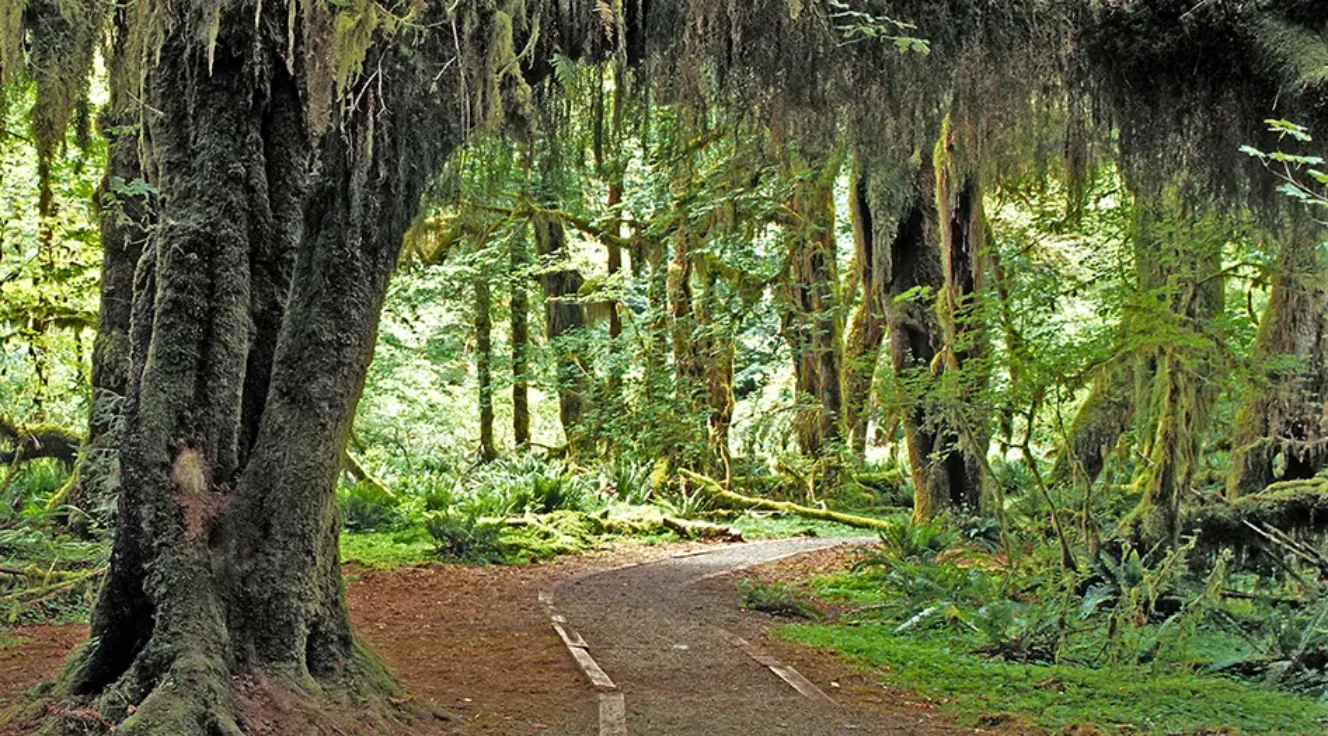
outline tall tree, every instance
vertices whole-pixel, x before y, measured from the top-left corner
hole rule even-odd
[[[854,254],[855,280],[860,294],[859,301],[850,318],[844,348],[845,389],[844,394],[844,422],[850,447],[858,457],[864,456],[867,442],[868,412],[873,392],[873,381],[886,331],[886,324],[883,285],[887,279],[888,251],[883,246],[890,212],[873,210],[873,179],[867,163],[860,160],[855,162],[849,195],[849,210],[852,221],[855,250]]]
[[[515,445],[520,448],[530,443],[529,380],[529,298],[527,283],[531,266],[525,233],[523,228],[509,240],[510,327],[512,378],[513,428]]]
[[[1236,497],[1259,491],[1276,480],[1293,480],[1311,477],[1328,465],[1324,409],[1328,396],[1328,265],[1325,261],[1320,228],[1303,221],[1284,236],[1273,276],[1271,294],[1254,348],[1254,358],[1267,372],[1237,416],[1233,437],[1232,467],[1227,486],[1229,495]]]
[[[494,414],[492,390],[492,341],[491,290],[487,274],[482,270],[475,275],[473,286],[474,329],[476,344],[476,365],[480,429],[479,452],[482,461],[490,462],[497,457],[494,435]]]

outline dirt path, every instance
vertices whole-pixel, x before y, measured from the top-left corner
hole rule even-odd
[[[723,736],[727,734],[927,734],[956,732],[924,707],[883,689],[870,673],[856,672],[829,655],[765,638],[766,617],[740,612],[735,571],[772,560],[830,547],[834,540],[801,539],[725,546],[673,545],[651,548],[633,547],[521,567],[432,566],[385,571],[348,570],[347,595],[355,628],[415,697],[459,716],[463,730],[472,736],[616,736],[624,731],[601,731],[601,694],[588,682],[554,630],[540,593],[556,595],[556,606],[617,686],[626,732],[636,736]],[[84,626],[41,626],[10,630],[0,645],[0,712],[21,702],[25,689],[56,675],[69,648],[87,636]],[[734,642],[735,635],[745,638],[758,656],[777,655],[840,703],[801,695]],[[778,563],[778,568],[818,557],[813,555]]]
[[[684,736],[745,736],[751,734],[794,734],[798,735],[955,733],[957,729],[889,704],[839,703],[787,664],[772,655],[771,649],[752,644],[733,632],[745,630],[730,596],[715,593],[715,585],[697,585],[759,564],[854,542],[850,540],[795,539],[730,546],[698,555],[673,558],[621,569],[576,576],[557,586],[553,594],[554,615],[563,617],[574,649],[581,644],[614,685],[602,685],[600,723],[568,734],[630,734]]]

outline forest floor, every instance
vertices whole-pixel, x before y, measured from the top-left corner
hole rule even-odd
[[[358,631],[416,696],[460,716],[469,734],[604,734],[604,704],[550,624],[551,603],[617,683],[618,703],[629,732],[636,734],[932,734],[961,732],[924,700],[882,688],[878,677],[812,649],[790,644],[767,634],[771,616],[743,611],[740,581],[753,573],[765,580],[795,579],[814,571],[844,567],[849,557],[844,547],[827,549],[828,540],[804,539],[736,545],[671,544],[653,547],[629,546],[521,567],[436,565],[388,570],[347,569],[349,603]],[[29,687],[56,674],[68,649],[83,639],[86,629],[78,625],[11,628],[0,651],[0,706],[14,702]],[[821,696],[799,694],[770,668],[771,662],[802,674]],[[1024,732],[1016,722],[983,731]]]

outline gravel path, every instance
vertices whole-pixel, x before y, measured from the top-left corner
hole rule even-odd
[[[872,734],[914,733],[906,723],[881,723],[881,719],[838,705],[828,698],[803,695],[738,645],[721,624],[734,614],[730,607],[692,585],[702,580],[801,553],[873,540],[823,539],[792,539],[729,546],[712,552],[576,577],[559,584],[555,592],[557,612],[566,618],[568,628],[583,637],[588,651],[614,682],[625,701],[627,732],[635,735],[706,736]]]

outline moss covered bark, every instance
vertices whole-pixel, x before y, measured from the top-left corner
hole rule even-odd
[[[788,208],[797,220],[789,236],[782,331],[792,354],[798,407],[795,419],[795,429],[799,447],[805,455],[821,456],[828,445],[841,439],[843,400],[843,343],[844,319],[838,305],[838,271],[835,242],[834,186],[840,168],[837,156],[801,172]]]
[[[541,260],[541,279],[545,301],[546,336],[556,353],[560,420],[570,449],[574,451],[586,441],[582,425],[582,417],[586,410],[586,383],[587,369],[576,347],[577,332],[586,326],[585,306],[578,297],[584,281],[582,275],[568,264],[565,228],[561,219],[540,213],[534,219],[536,251]]]
[[[312,180],[305,162],[312,134],[303,99],[308,93],[302,48],[291,49],[286,7],[235,2],[220,9],[213,38],[195,35],[197,19],[181,9],[162,41],[161,60],[146,77],[145,102],[155,111],[146,130],[150,176],[162,194],[159,225],[134,275],[119,519],[108,577],[93,613],[90,643],[72,658],[56,694],[88,702],[122,734],[237,734],[248,728],[234,684],[244,678],[290,694],[316,716],[321,702],[361,703],[366,724],[397,710],[387,699],[401,695],[375,658],[356,642],[345,606],[337,552],[338,524],[332,494],[372,350],[387,282],[427,177],[460,133],[447,125],[454,97],[420,95],[437,73],[427,59],[443,52],[426,41],[384,49],[381,79],[361,90],[317,143],[319,166]]]
[[[888,212],[873,211],[872,175],[862,162],[857,162],[850,190],[850,212],[854,235],[856,279],[860,292],[860,300],[850,317],[844,348],[844,422],[849,446],[858,457],[865,455],[869,412],[873,390],[873,382],[886,329],[883,284],[887,277],[888,252],[882,245],[885,238],[878,238],[878,220],[888,220]]]
[[[1325,433],[1324,405],[1328,394],[1328,266],[1323,255],[1319,227],[1307,224],[1291,231],[1282,242],[1268,307],[1264,313],[1254,350],[1254,360],[1265,369],[1249,401],[1240,409],[1233,434],[1231,471],[1227,483],[1228,494],[1234,498],[1260,491],[1275,481],[1311,478],[1328,464],[1328,437]]]

